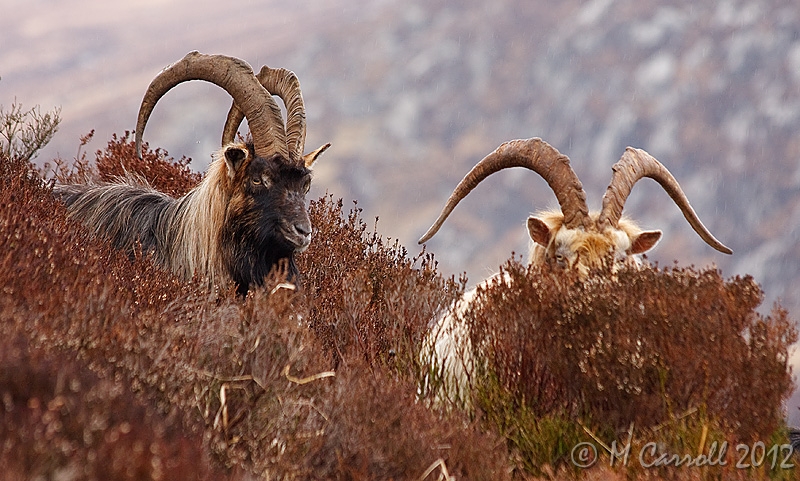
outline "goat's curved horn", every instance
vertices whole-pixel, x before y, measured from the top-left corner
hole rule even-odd
[[[141,144],[145,126],[158,100],[173,87],[185,81],[194,80],[205,80],[222,88],[228,92],[247,118],[253,137],[255,151],[258,156],[267,157],[277,152],[284,158],[289,158],[284,127],[280,109],[272,97],[256,78],[251,67],[245,62],[236,58],[219,55],[207,55],[194,51],[189,53],[182,59],[166,68],[158,74],[148,87],[140,107],[135,135],[137,155],[141,158]]]
[[[581,183],[569,163],[569,159],[540,138],[532,138],[525,140],[514,140],[503,143],[492,153],[482,159],[461,181],[454,190],[438,218],[428,231],[418,242],[421,244],[432,238],[458,203],[483,180],[490,175],[503,169],[514,167],[526,167],[543,177],[555,194],[564,215],[564,225],[570,229],[585,225],[585,221],[588,217],[588,209],[586,203],[586,196]]]
[[[613,172],[611,181],[602,199],[602,208],[597,224],[616,227],[621,217],[624,205],[635,183],[643,177],[648,177],[659,183],[678,206],[686,219],[695,231],[705,242],[718,251],[728,254],[732,254],[732,250],[721,243],[710,233],[700,220],[674,176],[668,171],[666,167],[644,150],[628,147],[622,157],[612,168]]]
[[[282,99],[287,110],[286,133],[290,157],[293,162],[300,162],[303,155],[306,133],[306,117],[304,104],[300,88],[299,80],[293,72],[282,68],[272,69],[264,65],[256,76],[259,81],[270,94],[277,95]],[[225,145],[233,140],[244,117],[242,112],[234,101],[229,111],[223,131],[222,144]]]

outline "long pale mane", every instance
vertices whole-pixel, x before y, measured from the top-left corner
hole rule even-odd
[[[168,261],[172,270],[181,272],[185,278],[191,278],[195,272],[205,273],[212,283],[221,283],[229,280],[221,254],[219,228],[225,221],[229,202],[232,196],[232,182],[227,167],[220,150],[215,155],[203,180],[199,185],[180,200],[178,209],[174,212],[174,222],[170,223],[174,230],[169,236],[174,236],[173,248],[168,257]]]

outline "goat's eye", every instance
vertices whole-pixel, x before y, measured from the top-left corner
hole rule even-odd
[[[311,185],[311,181],[310,180],[306,180],[303,184],[302,189],[304,194],[307,194],[310,190]]]
[[[555,257],[556,264],[560,267],[566,267],[567,263],[566,261],[566,257],[562,254],[556,254]]]
[[[265,175],[261,175],[263,176],[254,176],[252,179],[252,183],[255,185],[262,185],[267,188],[271,187],[271,182],[269,178]]]

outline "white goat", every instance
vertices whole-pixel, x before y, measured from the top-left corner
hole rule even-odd
[[[677,181],[663,165],[645,151],[628,147],[620,160],[612,168],[612,178],[602,201],[600,213],[589,213],[584,190],[567,157],[539,138],[506,142],[479,162],[462,180],[451,195],[438,219],[418,243],[423,244],[435,234],[458,203],[484,179],[493,173],[512,167],[525,167],[541,175],[555,193],[562,211],[545,212],[528,218],[527,227],[531,242],[528,264],[539,265],[548,264],[557,269],[577,269],[582,278],[609,259],[616,264],[637,263],[637,255],[652,249],[661,237],[661,231],[643,231],[632,221],[622,216],[622,209],[635,183],[643,177],[648,177],[659,183],[678,206],[691,226],[705,242],[720,252],[732,254],[731,250],[715,239],[699,219]],[[439,378],[437,385],[441,392],[439,396],[468,404],[468,383],[474,373],[475,361],[468,331],[460,315],[475,299],[478,287],[491,288],[493,284],[511,282],[508,277],[495,274],[464,294],[449,310],[436,320],[424,343],[421,358]]]

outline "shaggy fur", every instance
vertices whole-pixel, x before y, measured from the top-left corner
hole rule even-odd
[[[94,235],[108,239],[114,247],[134,254],[139,248],[166,268],[187,279],[195,275],[207,278],[210,283],[219,285],[232,281],[236,283],[238,292],[245,295],[250,285],[261,285],[266,274],[284,259],[287,264],[289,275],[294,278],[298,273],[292,255],[305,249],[310,241],[311,225],[305,207],[305,196],[311,183],[310,170],[304,166],[291,165],[279,158],[267,159],[256,157],[252,144],[234,143],[222,148],[215,156],[203,181],[183,197],[176,199],[155,190],[142,179],[130,175],[114,183],[67,185],[57,185],[54,190],[66,204],[70,216],[82,222]]]

